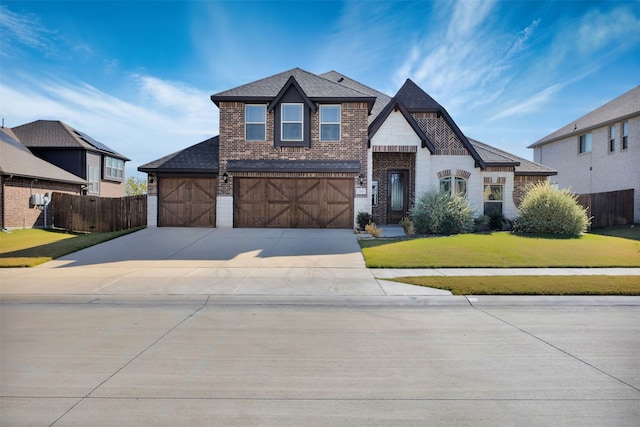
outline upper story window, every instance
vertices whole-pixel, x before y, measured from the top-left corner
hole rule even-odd
[[[116,158],[105,156],[104,178],[112,180],[123,180],[124,173],[124,161]]]
[[[266,105],[245,105],[245,140],[250,141],[266,141]]]
[[[303,104],[299,103],[283,103],[281,106],[281,137],[283,141],[303,141]]]
[[[593,134],[590,133],[583,135],[582,134],[579,138],[579,153],[588,153],[592,151],[592,135]]]
[[[628,122],[623,122],[622,125],[622,149],[628,149]]]
[[[615,125],[611,125],[609,128],[609,152],[614,152],[615,150],[615,135],[616,129]]]
[[[453,177],[449,176],[441,179],[440,182],[440,190],[443,192],[448,193],[453,195],[458,194],[466,198],[467,190],[467,182],[465,178],[459,177]]]
[[[341,135],[341,105],[320,105],[320,141],[340,141]]]
[[[100,171],[98,166],[88,165],[88,177],[89,185],[87,190],[89,194],[99,194]]]

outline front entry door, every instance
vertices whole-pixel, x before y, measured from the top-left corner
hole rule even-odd
[[[389,171],[388,175],[387,190],[388,194],[387,213],[387,224],[395,224],[399,223],[401,219],[407,215],[408,207],[408,171],[404,170],[397,170],[395,171]]]

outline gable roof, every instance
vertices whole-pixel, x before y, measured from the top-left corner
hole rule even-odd
[[[422,143],[422,148],[428,148],[432,154],[436,152],[436,148],[434,144],[420,127],[418,123],[414,120],[407,108],[395,97],[390,100],[390,101],[380,113],[377,120],[372,123],[369,128],[369,142],[371,140],[391,113],[393,111],[400,111],[404,118],[420,139]]]
[[[343,100],[366,102],[371,110],[375,101],[375,97],[298,68],[290,70],[221,92],[211,95],[211,100],[218,106],[221,101],[247,101],[268,103],[275,99],[292,76],[306,96],[313,101],[320,102],[327,102]]]
[[[219,168],[219,136],[215,136],[206,140],[138,167],[138,171],[149,173],[181,173],[185,172],[196,173],[217,173]]]
[[[410,79],[407,79],[396,95],[371,124],[369,128],[369,139],[371,139],[379,129],[392,111],[397,108],[401,110],[400,106],[405,108],[408,113],[421,112],[432,112],[437,113],[444,119],[475,161],[478,166],[485,170],[486,165],[484,161],[444,108]],[[432,154],[436,151],[434,144],[427,138],[428,143],[422,138],[427,136],[426,129],[419,128],[422,130],[422,134],[418,134],[423,140],[423,147],[429,148]],[[411,115],[403,113],[413,128],[420,127],[419,123],[415,121]],[[387,108],[393,104],[394,108]]]
[[[14,175],[27,178],[39,179],[80,185],[88,183],[87,181],[33,155],[18,139],[14,133],[8,128],[0,128],[0,173],[3,175]]]
[[[67,149],[76,148],[100,152],[126,161],[131,160],[126,157],[118,153],[104,144],[60,121],[44,120],[38,120],[33,122],[12,128],[13,132],[19,138],[21,143],[30,148],[60,148]]]
[[[571,122],[563,127],[533,143],[527,148],[534,148],[569,136],[581,134],[595,128],[604,126],[614,122],[626,119],[640,114],[640,85],[594,110]]]
[[[469,142],[473,145],[476,150],[485,162],[487,166],[513,166],[515,169],[515,175],[537,175],[546,176],[557,175],[557,171],[549,167],[525,159],[494,147],[476,140],[469,138]]]
[[[370,123],[374,120],[391,100],[392,97],[367,86],[348,77],[336,71],[333,70],[319,75],[327,79],[347,87],[356,90],[365,94],[376,98],[375,102],[371,111],[369,118]]]

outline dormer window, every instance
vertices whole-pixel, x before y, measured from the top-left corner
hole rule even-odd
[[[283,141],[303,141],[303,103],[283,103],[281,106],[281,133]]]

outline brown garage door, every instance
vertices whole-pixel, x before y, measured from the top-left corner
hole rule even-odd
[[[166,227],[215,227],[216,221],[216,178],[204,177],[165,177],[159,179],[158,208],[158,225]]]
[[[353,211],[354,183],[352,179],[300,178],[235,178],[234,183],[234,226],[240,228],[261,228],[265,227],[282,228],[353,228]]]

